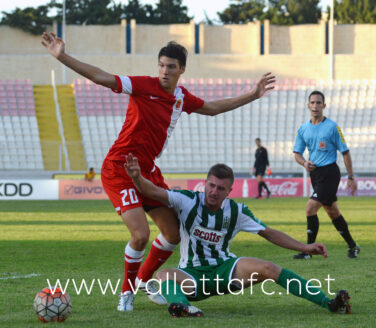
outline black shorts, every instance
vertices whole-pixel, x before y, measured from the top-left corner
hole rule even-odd
[[[256,167],[255,170],[255,176],[262,175],[260,176],[264,176],[265,175],[266,167],[264,166],[260,167]]]
[[[317,167],[314,171],[310,172],[311,182],[313,188],[313,192],[310,198],[319,202],[325,205],[331,206],[334,202],[338,200],[336,195],[341,177],[339,168],[337,164],[334,163],[329,165],[321,167]]]

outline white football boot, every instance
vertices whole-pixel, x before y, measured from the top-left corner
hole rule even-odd
[[[120,294],[120,298],[117,309],[119,311],[125,311],[123,312],[133,311],[134,295],[131,291],[127,291],[125,292]]]
[[[135,289],[139,288],[139,289],[145,293],[152,302],[158,305],[167,305],[167,302],[163,295],[161,294],[155,285],[153,281],[145,282],[144,282],[137,277],[136,276],[135,285]]]

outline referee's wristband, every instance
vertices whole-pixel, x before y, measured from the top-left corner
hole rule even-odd
[[[350,180],[354,180],[354,175],[348,175],[348,179]]]

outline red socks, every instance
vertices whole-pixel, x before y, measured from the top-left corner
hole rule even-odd
[[[164,238],[162,234],[158,234],[160,235],[153,241],[150,251],[137,276],[141,281],[145,282],[151,279],[155,271],[170,257],[177,245],[178,244],[171,244]]]
[[[141,264],[143,258],[144,252],[144,250],[140,251],[137,251],[132,248],[128,243],[125,249],[125,255],[124,260],[125,258],[124,282],[123,280],[122,292],[129,291],[129,290],[133,292],[131,288],[135,289],[135,280]]]

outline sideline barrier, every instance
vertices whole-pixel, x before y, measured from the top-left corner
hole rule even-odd
[[[304,178],[285,178],[279,179],[269,178],[264,179],[271,193],[271,197],[303,197],[303,188]],[[256,179],[235,179],[232,192],[230,193],[229,197],[238,198],[252,198],[258,196],[258,187]],[[358,189],[355,194],[355,196],[376,196],[376,178],[356,178]],[[205,180],[188,180],[188,189],[196,191],[204,191]],[[347,178],[342,178],[339,185],[337,196],[348,196],[352,195],[347,191]],[[310,179],[307,179],[308,189],[308,195],[311,195],[313,191],[311,186]],[[263,190],[263,196],[267,196],[265,190]]]
[[[55,180],[49,180],[7,179],[0,179],[0,200],[57,200],[59,199],[58,195],[59,181]]]
[[[70,200],[79,199],[83,200],[98,199],[108,199],[100,180],[95,180],[91,182],[83,180],[54,180],[2,179],[0,182],[0,200]],[[289,178],[277,179],[271,178],[264,180],[271,192],[271,197],[303,197],[303,178]],[[234,183],[230,197],[237,198],[254,198],[257,194],[257,181],[253,179],[236,178]],[[187,189],[195,191],[204,191],[205,183],[205,179],[165,179],[166,183],[173,189]],[[376,178],[357,178],[358,188],[356,196],[376,196]],[[337,194],[339,196],[349,196],[347,189],[347,179],[342,177]],[[307,183],[311,184],[308,178]],[[264,190],[263,195],[267,196]],[[312,190],[308,193],[311,194]]]

